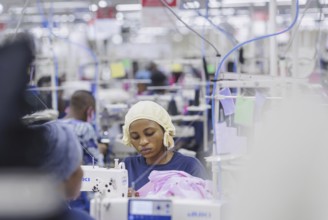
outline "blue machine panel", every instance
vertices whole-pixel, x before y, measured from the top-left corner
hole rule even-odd
[[[128,220],[171,220],[172,218],[172,202],[169,200],[144,199],[129,199],[128,208]]]

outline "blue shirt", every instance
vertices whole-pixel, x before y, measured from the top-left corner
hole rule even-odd
[[[93,220],[95,219],[91,217],[87,212],[77,209],[73,209],[75,208],[68,210],[67,215],[68,219],[71,220]]]
[[[79,120],[73,119],[74,118],[71,118],[67,119],[61,119],[60,121],[71,125],[72,126],[75,133],[78,137],[81,145],[82,145],[83,149],[83,165],[91,165],[93,161],[93,156],[95,160],[95,164],[100,166],[104,166],[104,159],[103,155],[99,152],[98,147],[97,137],[96,133],[94,129],[90,123]]]
[[[91,165],[93,162],[93,157],[96,165],[103,166],[104,164],[104,160],[103,155],[99,152],[97,138],[95,130],[90,123],[75,119],[71,118],[59,120],[70,125],[71,125],[75,133],[78,137],[81,145],[83,149],[83,165]],[[92,196],[93,193],[81,192],[80,196],[77,199],[70,202],[70,206],[74,208],[82,209],[89,212],[90,206],[90,202],[88,196]]]
[[[203,179],[208,179],[207,171],[198,159],[193,157],[186,156],[178,152],[174,152],[172,159],[166,164],[161,164],[152,166],[147,164],[145,158],[140,155],[128,157],[124,159],[125,166],[128,171],[128,177],[129,187],[132,187],[132,182],[136,181],[134,187],[135,191],[139,189],[149,181],[148,177],[152,170],[156,170],[160,171],[167,170],[176,170],[183,171],[194,176],[199,177]]]

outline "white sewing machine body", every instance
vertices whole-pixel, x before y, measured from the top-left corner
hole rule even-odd
[[[84,174],[82,180],[81,191],[91,191],[96,192],[103,196],[111,198],[118,198],[127,197],[128,189],[128,174],[123,163],[118,164],[116,161],[114,168],[106,168],[95,166],[82,166]]]
[[[90,215],[97,220],[119,219],[120,220],[140,220],[186,220],[190,219],[195,220],[220,220],[221,205],[217,200],[194,199],[167,198],[163,199],[155,198],[127,198],[128,188],[128,174],[126,169],[124,163],[118,163],[118,159],[115,159],[115,168],[103,168],[96,166],[82,166],[84,173],[82,184],[81,191],[91,191],[96,192],[95,197],[90,203]]]
[[[220,220],[220,212],[221,204],[213,200],[200,200],[184,199],[172,198],[168,199],[134,198],[98,198],[91,200],[91,210],[90,212],[91,216],[98,220],[116,219],[125,220],[131,220],[129,219],[138,220],[140,219],[145,220],[186,220],[190,219],[197,220]]]

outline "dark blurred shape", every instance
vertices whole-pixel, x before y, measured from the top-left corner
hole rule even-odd
[[[239,61],[242,65],[243,64],[245,63],[244,52],[243,48],[240,48],[239,51]]]
[[[168,109],[167,110],[169,114],[170,115],[172,116],[177,115],[179,114],[176,102],[174,98],[172,97],[173,98],[169,101],[168,105]]]
[[[47,91],[40,91],[40,96],[48,108],[50,108],[52,107],[52,103],[51,90]],[[40,88],[47,87],[51,87],[51,76],[42,76],[37,82],[37,87]]]
[[[29,176],[34,175],[42,178],[44,173],[38,171],[45,157],[46,151],[44,146],[48,143],[46,138],[48,133],[43,127],[28,127],[22,123],[22,118],[31,108],[25,99],[25,94],[29,78],[27,73],[30,65],[35,57],[34,48],[31,44],[31,39],[29,35],[19,34],[6,39],[4,44],[0,46],[0,140],[0,174],[8,173],[20,176],[24,174]],[[7,211],[6,213],[0,212],[0,219],[25,220],[76,219],[87,219],[78,213],[69,211],[65,203],[54,212],[49,213],[45,212],[39,215],[29,213],[22,210],[17,210],[22,206],[9,202],[14,200],[1,194],[0,199],[0,204],[15,204],[15,208],[14,212]],[[13,197],[17,196],[17,190],[13,184],[5,190],[12,192]],[[27,188],[35,189],[33,183],[30,186],[28,182],[24,182]],[[29,196],[31,201],[24,202],[33,202],[35,194]],[[4,184],[4,179],[0,179],[0,183]],[[53,187],[55,194],[58,189]],[[19,204],[23,205],[24,201]]]
[[[200,90],[198,86],[195,90],[195,94],[194,103],[195,106],[199,106],[200,102]]]
[[[162,71],[158,69],[157,65],[153,62],[151,62],[148,66],[147,70],[151,73],[151,77],[150,75],[151,81],[151,86],[164,86],[168,85],[168,81],[167,77]],[[154,93],[159,93],[161,94],[165,92],[165,90],[155,90]]]
[[[203,67],[204,71],[206,80],[207,82],[209,79],[209,75],[207,67],[207,62],[205,57],[204,56],[202,57]]]
[[[30,95],[28,98],[29,103],[32,105],[32,110],[38,110],[38,111],[46,109],[54,108],[52,102],[52,93],[51,89],[46,91],[41,91],[36,94],[33,94],[34,98]],[[59,114],[58,118],[63,118],[66,114],[66,109],[69,105],[69,101],[64,99],[63,96],[63,90],[58,90],[57,93],[57,109],[59,113]],[[37,82],[37,87],[40,88],[48,88],[52,86],[52,81],[51,76],[46,75],[48,76],[42,76]],[[58,78],[56,78],[56,82],[57,86],[61,86],[63,81],[65,81],[65,73],[62,77]]]
[[[20,37],[0,47],[0,120],[0,167],[25,167],[36,166],[39,164],[38,157],[38,152],[40,153],[38,142],[39,131],[32,132],[21,123],[22,116],[27,112],[29,107],[24,98],[24,94],[28,80],[27,70],[33,60],[34,54],[29,39]]]
[[[231,72],[235,72],[234,67],[234,62],[233,61],[229,61],[227,64],[227,71],[231,73]]]
[[[24,94],[28,80],[28,76],[27,71],[34,57],[34,49],[31,45],[29,37],[19,37],[22,35],[19,35],[15,38],[8,38],[3,45],[0,46],[0,132],[0,169],[1,173],[10,171],[13,172],[32,171],[41,164],[42,146],[42,130],[38,129],[33,131],[22,124],[21,119],[27,110],[28,106],[24,98]],[[8,216],[3,216],[3,213],[0,213],[0,219],[9,219]],[[16,189],[7,189],[11,191]]]
[[[28,107],[26,110],[25,115],[28,114],[32,114],[36,112],[41,111],[48,109],[48,107],[46,103],[40,95],[40,93],[36,91],[33,91],[33,89],[37,89],[36,88],[35,86],[30,86],[26,89],[31,89],[31,90],[27,90],[24,95],[24,99],[27,103]]]

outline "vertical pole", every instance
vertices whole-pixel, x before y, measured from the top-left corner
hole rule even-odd
[[[57,110],[58,110],[58,106],[57,93],[57,89],[58,89],[56,85],[56,80],[58,80],[55,75],[55,71],[56,65],[54,60],[52,63],[51,61],[51,89],[52,105],[52,109]],[[52,48],[52,45],[51,46]]]
[[[218,145],[215,131],[217,130],[213,127],[213,145],[212,154],[213,158],[212,165],[212,171],[213,191],[213,195],[215,199],[221,199],[222,194],[221,185],[221,179],[220,166],[219,161],[215,161],[214,158],[219,156],[218,147],[217,148]],[[220,118],[219,111],[219,99],[216,99],[215,96],[217,94],[219,94],[220,88],[218,84],[214,93],[214,97],[212,97],[212,102],[214,102],[215,114],[211,116],[214,120],[214,127],[219,121],[219,116]],[[219,82],[215,82],[213,83],[217,83]]]
[[[270,57],[269,55],[270,61],[270,75],[273,76],[277,76],[278,71],[277,64],[277,48],[276,37],[274,36],[269,39],[270,41]],[[276,0],[270,0],[269,9],[269,34],[277,32],[276,31],[276,11],[277,5]]]
[[[299,38],[296,32],[297,30],[298,29],[294,28],[292,30],[292,36],[290,37],[293,37],[292,48],[292,77],[296,77],[297,76],[299,71],[298,66],[298,54]],[[297,4],[296,0],[292,0],[292,17],[295,17],[296,15],[296,4]],[[297,28],[298,22],[298,20],[295,25]]]
[[[100,78],[100,74],[98,74],[102,71],[99,71],[100,69],[98,61],[96,64],[96,80],[94,90],[95,106],[96,104],[95,115],[95,125],[97,134],[102,131],[102,128],[100,126],[100,108],[99,93]]]
[[[208,113],[206,98],[205,100],[205,104],[204,102],[205,108],[205,110],[203,112],[203,128],[204,126],[203,131],[203,148],[204,152],[207,152],[208,150]],[[206,93],[204,93],[205,95],[206,97]]]

